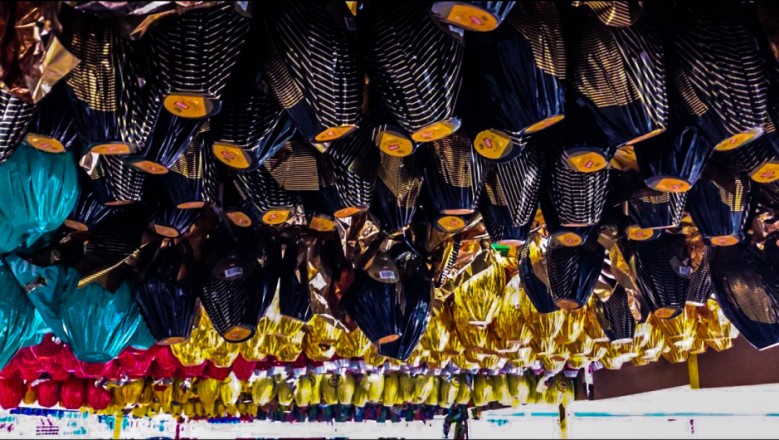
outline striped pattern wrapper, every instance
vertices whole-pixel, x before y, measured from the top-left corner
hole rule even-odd
[[[467,33],[465,37],[464,80],[470,106],[475,109],[466,121],[477,151],[486,158],[495,160],[514,157],[524,149],[520,135],[541,130],[550,126],[563,118],[564,108],[565,50],[560,29],[560,20],[556,6],[551,2],[525,2],[517,5],[510,14],[507,25],[488,33]]]
[[[632,242],[635,252],[633,265],[636,271],[638,284],[641,292],[646,298],[651,311],[659,318],[665,319],[674,317],[683,311],[690,278],[682,274],[684,261],[688,258],[684,235],[679,234],[663,233],[657,239],[646,242],[636,241]]]
[[[431,15],[437,19],[447,24],[459,27],[471,31],[484,32],[491,31],[498,27],[508,16],[517,3],[522,2],[508,1],[439,1],[433,3],[430,8]]]
[[[696,0],[679,4],[674,14],[674,27],[675,57],[678,67],[673,73],[674,84],[682,97],[682,102],[686,110],[717,150],[730,150],[738,148],[761,134],[769,122],[768,109],[768,84],[765,66],[754,37],[742,19],[737,3],[725,2],[709,2]],[[721,35],[729,35],[724,40]]]
[[[632,198],[626,202],[630,226],[634,226],[642,229],[657,229],[674,227],[679,225],[686,203],[688,197],[688,193],[656,193],[651,195],[643,195]]]
[[[550,292],[555,303],[559,308],[570,310],[581,308],[588,300],[592,293],[601,271],[605,255],[605,249],[595,240],[590,239],[581,246],[571,247],[556,245],[549,247],[546,254],[546,266],[550,284]]]
[[[81,160],[81,167],[85,170],[92,181],[93,191],[98,200],[106,206],[118,206],[140,202],[142,198],[143,188],[146,175],[138,170],[124,163],[120,158],[106,155],[100,155],[93,153],[87,153]]]
[[[386,231],[394,231],[399,230],[410,224],[417,209],[417,203],[423,184],[423,179],[420,168],[420,162],[414,155],[403,158],[390,156],[382,153],[377,177],[371,203],[371,211],[378,220],[382,229]]]
[[[610,174],[607,169],[601,169],[597,171],[584,173],[572,170],[566,162],[564,155],[559,155],[549,168],[547,180],[547,190],[556,214],[562,226],[571,227],[578,227],[596,225],[600,220],[605,206]]]
[[[253,84],[240,84],[227,91],[222,110],[211,122],[211,132],[208,136],[211,151],[216,159],[230,167],[241,170],[255,169],[278,151],[293,135],[295,131],[292,121],[284,110],[271,95],[265,93]]]
[[[222,4],[217,6],[189,11],[155,28],[149,33],[151,52],[155,74],[162,82],[162,91],[165,96],[164,107],[172,114],[180,117],[197,119],[213,115],[219,111],[222,92],[237,61],[249,30],[249,20],[237,13],[231,4]]]
[[[103,205],[93,191],[91,183],[86,179],[81,179],[79,197],[75,207],[68,216],[64,223],[65,226],[78,231],[88,231],[116,212],[113,208]]]
[[[570,60],[569,72],[579,106],[602,132],[609,148],[617,147],[656,135],[666,128],[669,111],[669,105],[666,87],[666,68],[664,58],[665,49],[658,30],[646,16],[637,21],[640,11],[637,2],[588,2],[577,8],[570,8],[564,28],[571,31],[565,36]]]
[[[708,260],[704,257],[697,268],[692,272],[686,296],[687,303],[691,303],[700,306],[704,306],[709,298],[713,296],[713,291]]]
[[[152,230],[157,234],[163,237],[172,238],[176,238],[186,234],[190,229],[202,212],[202,209],[180,209],[168,203],[161,203],[157,208],[152,216],[151,222]]]
[[[129,43],[120,37],[116,28],[109,22],[84,13],[62,8],[60,17],[63,22],[64,33],[61,39],[63,43],[72,54],[81,60],[65,80],[74,118],[85,147],[101,154],[128,154],[134,147],[131,142],[137,138],[132,122],[131,113],[138,102],[134,100],[140,92],[139,87],[132,75],[138,62],[130,57]]]
[[[521,248],[519,262],[518,261],[521,285],[537,312],[541,314],[551,313],[559,309],[553,300],[552,296],[543,280],[534,272],[534,265],[539,263],[532,260],[542,257],[536,253],[537,246],[526,245]],[[531,247],[535,248],[531,253]]]
[[[610,342],[631,342],[635,333],[636,322],[629,308],[629,300],[627,292],[621,285],[617,285],[616,289],[606,301],[602,301],[596,297],[596,314],[601,327]]]
[[[531,222],[536,211],[540,194],[543,175],[543,156],[537,146],[531,145],[516,159],[509,162],[491,165],[491,174],[485,181],[484,191],[490,205],[504,207],[510,216],[511,224],[518,225],[527,224]]]
[[[361,39],[365,42],[369,74],[382,101],[401,127],[410,133],[415,141],[433,141],[449,134],[459,128],[459,120],[455,115],[455,107],[461,86],[461,65],[463,57],[463,49],[460,43],[437,27],[430,19],[425,2],[404,1],[391,3],[381,2],[370,2],[357,18],[363,20],[361,27],[366,32]],[[441,122],[436,129],[430,126]]]
[[[398,304],[398,288],[396,284],[383,283],[374,279],[363,271],[358,271],[355,276],[355,280],[340,299],[340,306],[356,323],[365,335],[375,344],[380,346],[398,340],[403,332],[399,325],[397,302]]]
[[[307,322],[312,318],[311,299],[308,283],[308,272],[303,262],[306,250],[305,244],[301,241],[293,241],[286,244],[281,262],[279,285],[279,308],[282,316],[301,322]]]
[[[476,153],[471,147],[470,138],[461,131],[448,137],[429,144],[427,165],[424,169],[425,185],[429,201],[434,212],[446,215],[464,215],[471,214],[475,209],[482,187],[482,175],[483,165]]]
[[[707,141],[696,126],[683,126],[681,122],[674,121],[667,130],[660,134],[636,144],[634,150],[638,165],[647,186],[657,191],[684,192],[690,189],[699,178],[714,150],[714,146]]]
[[[49,153],[61,153],[69,151],[79,144],[79,132],[69,108],[68,96],[64,85],[58,85],[41,103],[39,108],[35,113],[30,124],[28,132],[25,138],[26,142],[33,147]]]
[[[779,344],[779,312],[776,305],[779,298],[779,292],[776,273],[761,257],[758,252],[747,243],[741,243],[734,246],[710,248],[706,256],[709,262],[711,281],[717,301],[725,316],[754,347],[760,350]]]
[[[285,222],[290,215],[294,207],[300,201],[298,196],[283,189],[263,166],[255,170],[237,173],[233,181],[234,186],[242,200],[250,202],[259,213],[264,224],[279,224]]]
[[[182,342],[190,337],[194,323],[198,298],[198,293],[194,286],[178,282],[179,272],[185,260],[182,254],[183,250],[178,246],[168,246],[159,250],[149,267],[145,270],[143,279],[137,284],[136,293],[136,300],[147,326],[154,337],[160,344],[166,345]]]
[[[751,189],[750,180],[740,175],[733,174],[720,168],[709,166],[703,177],[690,192],[688,204],[688,209],[706,244],[724,246],[736,244],[744,238],[744,229],[749,216],[751,205]]]
[[[432,279],[420,265],[412,269],[403,270],[401,300],[395,305],[398,309],[397,313],[400,335],[400,339],[379,345],[378,350],[381,355],[402,361],[406,361],[412,354],[426,330],[429,321],[432,296]]]
[[[587,240],[590,235],[596,231],[596,227],[592,226],[574,227],[562,226],[549,191],[542,191],[540,203],[540,208],[546,228],[553,239],[560,244],[571,247],[579,246]]]
[[[21,99],[3,90],[0,90],[0,164],[8,159],[25,136],[27,132],[28,126],[35,112],[36,106]]]
[[[250,242],[240,241],[223,227],[211,236],[204,250],[204,255],[208,255],[204,264],[209,271],[202,281],[201,290],[201,300],[217,332],[229,342],[240,342],[254,336],[260,317],[266,312],[275,294],[281,270],[281,248],[273,239],[264,240],[254,236]]]
[[[346,138],[335,141],[325,154],[317,156],[320,182],[319,194],[328,213],[337,217],[346,217],[367,210],[370,204],[376,177],[378,153],[371,143],[369,130],[362,129]]]
[[[218,192],[217,169],[213,159],[206,150],[203,135],[195,136],[193,141],[184,153],[171,168],[169,173],[162,177],[169,201],[179,209],[197,209],[214,202]]]
[[[258,16],[265,18],[266,34],[262,45],[272,45],[265,61],[265,71],[274,93],[296,124],[299,131],[310,141],[325,142],[333,141],[351,132],[359,122],[364,81],[357,55],[357,42],[355,32],[348,30],[345,22],[352,16],[344,2],[298,2],[285,4],[270,4]]]

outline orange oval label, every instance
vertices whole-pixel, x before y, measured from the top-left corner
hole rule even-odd
[[[380,132],[376,139],[376,144],[382,152],[388,155],[396,157],[404,157],[413,153],[413,143],[406,137],[395,132],[389,130]]]
[[[663,192],[680,193],[687,192],[692,186],[686,181],[681,179],[673,178],[662,178],[649,185],[653,189]]]
[[[315,136],[315,140],[319,142],[327,142],[335,140],[340,138],[354,131],[358,127],[355,125],[342,125],[344,126],[330,127],[324,130]]]
[[[172,114],[179,117],[197,119],[205,117],[210,113],[213,108],[213,104],[210,100],[198,95],[174,94],[170,94],[164,98],[163,106]]]
[[[759,183],[769,183],[779,179],[779,163],[773,162],[769,162],[762,165],[750,175],[751,179]]]
[[[574,153],[567,158],[567,162],[570,168],[578,172],[589,173],[598,171],[602,169],[606,166],[607,162],[606,158],[602,154],[595,152],[584,152],[580,153]]]
[[[513,143],[510,137],[502,131],[489,129],[479,132],[475,138],[473,144],[477,153],[488,159],[499,159],[504,157],[510,153],[513,148]]]
[[[627,235],[629,239],[637,241],[642,241],[650,239],[654,236],[654,230],[646,228],[641,228],[636,226],[629,226],[627,229]]]
[[[411,135],[412,139],[418,142],[431,142],[445,137],[455,132],[460,127],[460,121],[455,118],[437,122],[436,122],[422,128]]]
[[[580,245],[584,241],[580,235],[573,232],[565,232],[556,235],[555,238],[558,242],[564,246],[569,247],[575,247]]]
[[[312,217],[309,223],[309,228],[321,232],[329,232],[335,230],[335,225],[334,221],[324,216],[318,215]]]
[[[277,225],[286,222],[290,215],[290,210],[272,210],[267,212],[262,216],[262,220],[265,224],[272,225]]]
[[[149,161],[140,161],[132,163],[134,167],[149,174],[158,175],[166,174],[169,170],[165,167],[155,162]]]
[[[205,202],[201,201],[193,201],[189,202],[186,202],[178,204],[177,207],[179,209],[197,209],[201,208],[205,206]]]
[[[554,115],[531,125],[525,129],[525,133],[529,134],[540,131],[549,127],[563,120],[566,117],[563,115]]]
[[[242,212],[238,211],[233,211],[226,214],[229,220],[235,225],[239,227],[249,227],[252,225],[252,221],[248,215]]]
[[[32,147],[44,152],[57,154],[65,151],[63,144],[56,139],[52,137],[32,133],[28,133],[25,138],[26,142]]]
[[[222,163],[232,168],[239,169],[246,169],[250,167],[251,161],[243,149],[237,146],[226,143],[214,143],[212,147],[213,155]]]
[[[178,231],[174,228],[166,226],[157,225],[153,225],[154,232],[159,235],[170,238],[175,238],[180,235]]]
[[[88,226],[84,223],[68,219],[66,219],[63,224],[67,227],[74,230],[83,232],[89,230]]]
[[[91,152],[102,155],[125,155],[130,153],[130,147],[126,144],[119,142],[114,143],[107,143],[94,145],[90,150]]]
[[[243,326],[237,325],[229,329],[224,333],[223,338],[228,341],[242,341],[247,339],[253,334],[253,330]]]
[[[351,206],[353,207],[349,207],[343,208],[335,212],[334,215],[337,218],[344,218],[352,216],[361,212],[366,209],[362,207]]]
[[[741,147],[763,134],[763,129],[757,128],[733,135],[717,144],[715,148],[716,151],[729,151],[737,149]]]
[[[710,238],[711,244],[718,246],[731,246],[737,244],[741,241],[739,237],[731,235],[724,236],[715,236]]]
[[[444,216],[437,219],[437,224],[443,231],[448,232],[456,232],[463,229],[466,226],[465,222],[462,218],[454,216]]]
[[[498,25],[498,21],[493,15],[482,9],[472,5],[457,3],[452,6],[446,18],[446,21],[468,30],[482,32],[494,30]]]

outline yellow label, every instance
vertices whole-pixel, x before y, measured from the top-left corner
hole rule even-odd
[[[251,161],[245,152],[240,147],[225,143],[214,143],[212,147],[212,151],[217,160],[232,168],[239,169],[246,169],[250,167]]]
[[[631,145],[631,146],[649,139],[658,135],[665,131],[664,127],[659,129],[656,129],[650,132],[637,137],[627,142],[626,141],[626,145]]]
[[[531,125],[525,129],[525,133],[530,134],[547,128],[563,120],[566,117],[563,115],[554,115]]]
[[[717,144],[715,148],[716,151],[729,151],[737,149],[750,142],[762,134],[762,129],[754,129],[733,135]]]
[[[453,5],[446,19],[446,21],[468,30],[482,32],[494,30],[498,25],[497,19],[493,15],[482,9],[472,5],[460,3]]]
[[[145,172],[150,174],[159,175],[166,174],[169,170],[165,167],[160,164],[150,161],[140,161],[132,163],[132,167],[133,166]]]
[[[383,131],[378,136],[376,142],[380,150],[385,154],[396,157],[404,157],[413,153],[413,144],[409,139],[404,136],[392,131]]]
[[[229,220],[235,225],[239,227],[249,227],[252,225],[252,221],[249,216],[242,212],[238,211],[233,211],[226,214]]]
[[[122,206],[131,204],[136,203],[136,201],[130,200],[117,200],[113,201],[105,202],[104,205],[109,206]]]
[[[564,246],[569,247],[575,247],[580,245],[583,241],[581,236],[573,232],[566,232],[555,235],[555,239]]]
[[[239,325],[232,327],[225,332],[223,338],[228,341],[242,341],[249,338],[253,333],[252,329]]]
[[[779,163],[769,162],[762,165],[750,175],[751,179],[756,182],[761,183],[769,183],[779,179]]]
[[[678,193],[682,193],[688,191],[692,186],[686,181],[681,179],[673,178],[662,178],[650,184],[650,187],[656,190],[664,192]]]
[[[197,119],[205,117],[210,113],[213,108],[213,103],[202,96],[195,95],[175,94],[171,94],[165,97],[163,105],[173,115],[184,118],[190,118]]]
[[[324,130],[315,136],[315,140],[319,142],[327,142],[335,140],[351,132],[357,128],[356,125],[342,125],[344,126],[330,127]]]
[[[654,230],[647,228],[640,228],[636,226],[629,226],[627,229],[627,234],[629,239],[637,241],[642,241],[647,240],[652,238],[654,234]]]
[[[28,133],[25,138],[26,142],[32,147],[44,152],[57,154],[65,151],[63,144],[56,139],[51,137],[32,133]]]
[[[718,246],[731,246],[737,244],[741,241],[739,237],[732,235],[728,235],[724,236],[715,236],[710,238],[711,244]]]
[[[617,150],[609,163],[616,169],[622,171],[633,170],[637,171],[639,168],[633,145],[625,145]]]
[[[67,219],[64,221],[64,225],[69,228],[74,230],[83,232],[88,230],[89,229],[87,225],[83,223],[76,221]]]
[[[579,172],[587,173],[599,171],[605,167],[607,163],[606,159],[602,154],[594,152],[584,152],[580,153],[575,153],[567,157],[568,166]]]
[[[524,244],[525,242],[521,240],[513,239],[502,239],[504,240],[499,240],[498,239],[497,244],[510,247],[515,248]],[[508,251],[512,253],[512,250]]]
[[[462,218],[453,216],[444,216],[437,219],[437,224],[443,231],[448,232],[456,232],[463,229],[466,225],[464,220]]]
[[[193,201],[189,202],[186,202],[178,204],[177,207],[179,209],[197,209],[201,208],[205,206],[205,202],[201,201]]]
[[[92,147],[90,151],[97,154],[106,155],[125,155],[130,153],[130,147],[126,144],[119,142],[111,143],[99,144]]]
[[[566,310],[573,310],[577,309],[581,307],[581,304],[580,304],[574,300],[570,299],[560,299],[555,302],[556,305],[560,308]]]
[[[179,336],[175,336],[173,337],[165,338],[165,339],[158,341],[157,340],[157,344],[162,345],[174,345],[176,344],[185,342],[187,339],[183,337]]]
[[[418,142],[429,142],[441,139],[455,132],[459,127],[459,121],[456,119],[450,119],[448,120],[436,122],[425,127],[415,132],[411,135],[412,139]]]
[[[157,225],[153,225],[154,231],[159,235],[170,238],[175,238],[180,235],[178,231],[174,228],[165,226]]]
[[[335,225],[334,221],[324,216],[317,215],[312,217],[309,223],[309,228],[321,232],[329,232],[335,230]]]
[[[473,145],[477,153],[486,158],[491,159],[499,159],[506,156],[513,148],[513,144],[511,138],[506,134],[498,130],[494,130],[493,129],[480,131],[475,138]]]
[[[263,223],[270,225],[277,225],[286,222],[290,215],[290,210],[271,210],[262,215],[262,219]]]
[[[667,319],[672,317],[678,314],[679,310],[674,308],[666,307],[664,307],[659,309],[654,312],[654,316],[661,319]]]
[[[376,341],[376,343],[380,345],[390,343],[395,341],[400,338],[400,335],[396,334],[392,334],[383,337]]]
[[[334,213],[335,218],[344,218],[352,216],[360,212],[364,211],[364,208],[360,207],[356,207],[352,206],[353,207],[347,207],[339,210]]]

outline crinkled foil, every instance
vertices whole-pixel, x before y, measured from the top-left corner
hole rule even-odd
[[[57,19],[57,14],[59,6],[57,2],[1,2],[0,7],[0,50],[3,54],[0,58],[0,88],[29,102],[37,103],[46,95],[57,82],[74,68],[80,61],[62,46],[54,35],[61,27]]]

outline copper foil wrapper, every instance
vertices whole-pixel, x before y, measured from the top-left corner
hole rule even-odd
[[[79,60],[67,51],[59,42],[54,35],[60,28],[57,16],[59,6],[57,2],[1,2],[0,7],[0,79],[0,88],[29,102],[37,103],[47,94],[56,83],[78,64]]]

